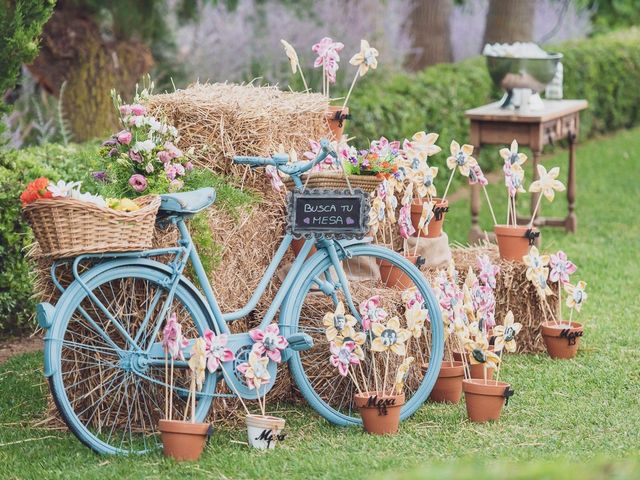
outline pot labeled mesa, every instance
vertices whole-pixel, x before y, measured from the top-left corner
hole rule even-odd
[[[493,380],[469,379],[464,379],[463,386],[468,416],[471,421],[477,422],[497,421],[500,417],[503,406],[507,403],[508,399],[513,393],[508,383]]]
[[[436,382],[430,395],[429,400],[438,403],[458,403],[462,395],[462,384],[464,377],[464,366],[462,361],[446,361],[443,362]],[[426,371],[429,365],[424,365],[422,370]]]
[[[365,431],[369,433],[378,435],[393,434],[397,433],[399,427],[401,407],[405,404],[405,397],[404,393],[394,395],[386,393],[376,392],[365,392],[356,394],[355,393],[354,402],[361,415]]]
[[[414,286],[413,280],[401,269],[388,261],[380,259],[378,263],[380,271],[380,276],[383,283],[388,287],[402,290],[410,288]],[[419,268],[424,264],[424,259],[420,256],[403,254],[404,257]]]
[[[534,244],[540,233],[538,229],[525,226],[495,225],[494,230],[498,245],[500,256],[503,259],[522,263],[524,256],[528,253],[530,246]]]
[[[161,419],[158,427],[161,434],[164,455],[179,461],[193,461],[198,460],[203,451],[210,432],[210,423],[194,423],[189,421],[185,421]]]
[[[346,120],[351,118],[348,107],[333,106],[329,106],[326,115],[327,124],[331,133],[332,139],[339,141],[343,135],[345,123]]]
[[[580,340],[583,335],[583,325],[576,322],[557,324],[550,322],[545,322],[541,327],[543,339],[548,353],[551,358],[558,359],[570,359],[575,357],[580,343]]]
[[[247,415],[246,420],[247,430],[249,445],[253,448],[264,450],[275,448],[276,443],[284,441],[285,435],[283,432],[285,425],[285,420],[281,418],[267,415]]]
[[[425,203],[423,198],[415,198],[411,204],[411,221],[416,232],[413,236],[418,236],[426,238],[436,238],[441,235],[445,216],[449,209],[448,204],[448,200],[443,200],[439,198],[433,198],[433,205],[432,209],[433,217],[424,227],[421,232],[419,228],[421,218],[423,213],[424,203]]]

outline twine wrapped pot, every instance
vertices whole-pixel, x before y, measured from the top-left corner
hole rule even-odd
[[[142,208],[133,212],[124,212],[73,199],[61,198],[38,200],[26,206],[23,210],[23,214],[32,228],[41,251],[42,256],[53,259],[80,255],[90,253],[119,252],[143,250],[151,247],[156,217],[160,202],[160,196],[147,196],[134,200]]]
[[[303,185],[307,188],[333,188],[348,189],[350,184],[352,189],[359,188],[366,192],[373,192],[382,181],[378,177],[370,175],[346,175],[340,172],[314,172],[307,178],[303,178]],[[291,190],[295,187],[293,181],[289,178],[284,181],[286,188]]]

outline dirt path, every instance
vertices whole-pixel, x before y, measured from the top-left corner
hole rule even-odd
[[[7,341],[0,342],[0,365],[13,356],[25,353],[40,351],[43,349],[43,339],[37,335],[33,337],[18,338]]]

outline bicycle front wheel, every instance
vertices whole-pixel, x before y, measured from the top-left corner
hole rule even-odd
[[[328,258],[321,260],[303,280],[299,293],[289,304],[285,312],[285,320],[291,332],[305,332],[313,338],[314,346],[308,350],[294,353],[289,362],[291,372],[305,399],[326,419],[338,425],[361,424],[361,420],[352,400],[356,389],[353,378],[358,382],[363,390],[388,392],[394,387],[396,368],[409,355],[415,359],[409,370],[404,389],[406,402],[401,411],[401,419],[406,418],[415,412],[427,398],[436,381],[442,360],[444,345],[443,328],[440,310],[432,290],[419,270],[404,257],[384,247],[363,244],[350,246],[338,251],[341,267],[346,274],[352,303],[351,311],[345,294],[346,288],[338,282],[336,271]],[[383,322],[397,316],[401,329],[412,333],[405,344],[406,356],[400,356],[390,352],[371,355],[372,333],[364,331],[360,321],[353,326],[356,335],[366,340],[360,345],[362,358],[359,366],[352,366],[352,376],[341,376],[329,361],[331,353],[329,339],[335,332],[328,333],[324,318],[328,312],[334,312],[339,302],[345,304],[346,312],[360,319],[359,304],[371,298],[379,299],[379,305],[387,314]],[[411,307],[428,311],[428,317],[422,325],[406,315]]]
[[[127,266],[107,270],[86,282],[93,298],[76,282],[69,287],[57,308],[61,309],[51,333],[54,367],[54,374],[49,379],[52,396],[63,419],[72,432],[87,446],[99,453],[108,454],[144,453],[161,447],[156,427],[170,404],[173,418],[182,420],[187,407],[188,373],[184,365],[173,369],[174,391],[167,390],[172,371],[166,364],[159,342],[165,319],[160,317],[161,309],[168,299],[168,276],[154,269],[141,266]],[[202,335],[208,326],[206,313],[201,303],[187,283],[179,283],[169,307],[168,314],[175,314],[185,337],[191,339]],[[216,374],[207,374],[202,393],[197,396],[196,421],[204,421],[212,401],[217,379]]]

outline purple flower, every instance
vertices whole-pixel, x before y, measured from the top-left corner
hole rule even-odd
[[[105,182],[107,181],[107,175],[105,171],[95,171],[97,172],[92,172],[92,176],[95,180]]]
[[[117,140],[120,144],[127,145],[131,142],[132,138],[132,136],[131,132],[124,130],[117,134]]]
[[[109,152],[108,155],[111,157],[117,156],[118,154],[118,150],[116,148],[112,148]]]
[[[171,159],[176,158],[182,157],[183,156],[183,152],[171,142],[165,142],[164,146],[165,150],[167,150],[169,154]]]
[[[139,174],[134,174],[129,178],[129,183],[136,192],[142,192],[146,189],[148,185],[147,180],[143,175]]]
[[[167,164],[171,159],[172,158],[170,153],[166,150],[162,150],[157,153],[157,156],[160,162],[164,164]]]
[[[106,147],[112,147],[117,145],[117,141],[113,138],[111,138],[103,142],[101,146]]]
[[[192,162],[190,161],[189,161],[185,163],[184,167],[186,171],[192,171],[194,167]]]
[[[131,149],[128,153],[129,156],[131,160],[137,163],[139,163],[142,161],[142,157],[141,154],[132,150]]]

